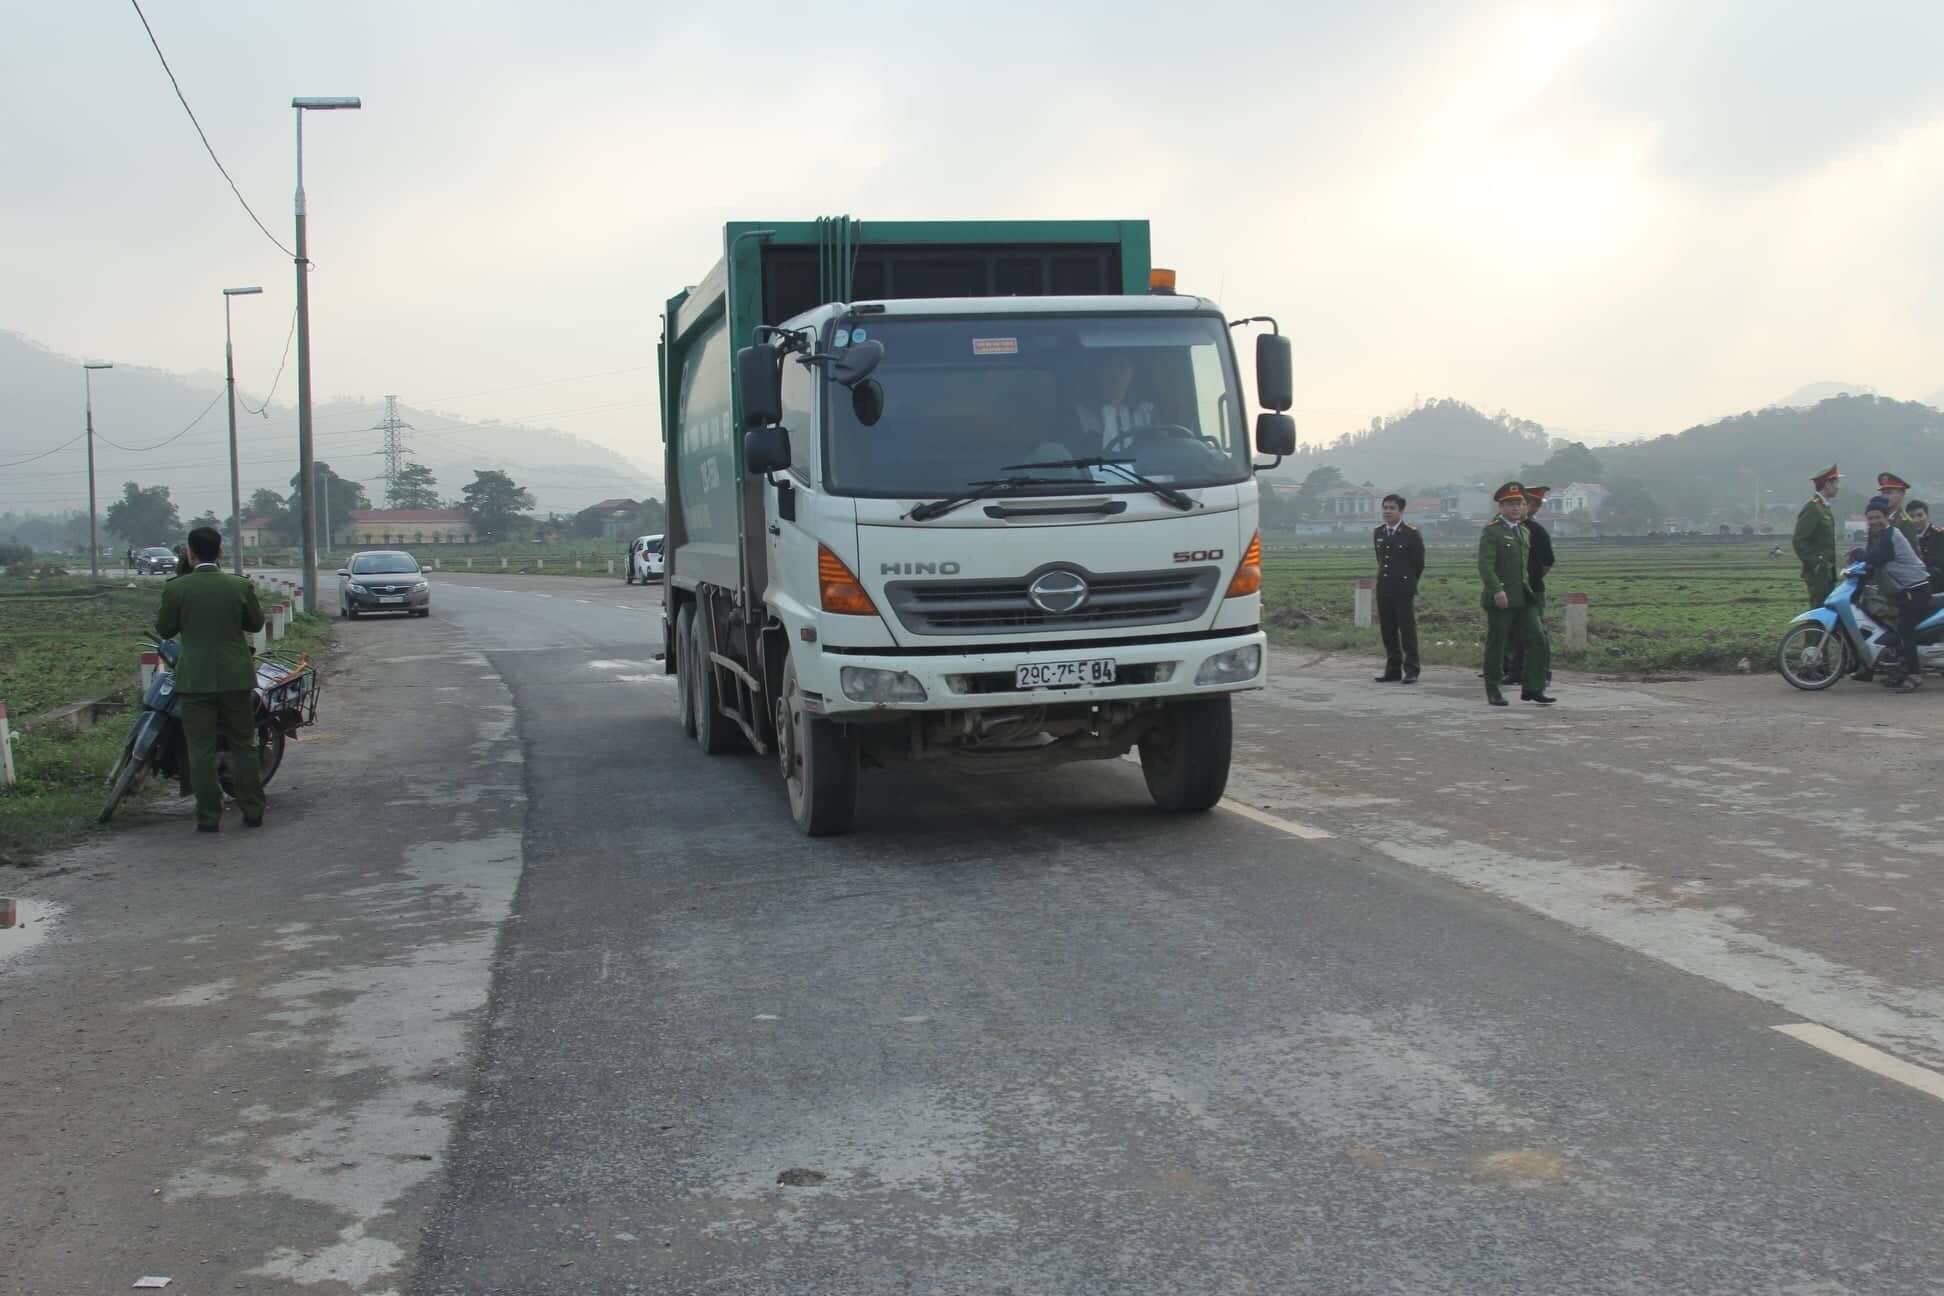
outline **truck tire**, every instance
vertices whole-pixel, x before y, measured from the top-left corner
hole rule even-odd
[[[690,643],[691,677],[694,681],[693,702],[696,741],[706,755],[714,756],[735,752],[746,747],[741,730],[721,712],[717,670],[709,660],[713,647],[712,619],[703,615],[691,616],[692,627]]]
[[[1230,768],[1232,752],[1232,708],[1229,694],[1171,703],[1160,722],[1139,743],[1142,771],[1151,796],[1157,807],[1170,812],[1206,812],[1223,797]]]
[[[684,605],[678,613],[674,624],[673,641],[669,648],[675,659],[680,718],[683,731],[690,738],[696,737],[695,687],[691,649],[693,633],[693,605]]]
[[[793,654],[787,661],[776,716],[776,748],[792,817],[802,834],[813,837],[840,835],[852,829],[855,818],[859,778],[859,761],[856,745],[839,725],[804,711]]]

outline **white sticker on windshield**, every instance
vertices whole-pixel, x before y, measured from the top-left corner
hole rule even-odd
[[[833,333],[832,345],[840,348],[849,345],[851,337],[850,330],[840,328]]]
[[[972,338],[973,355],[1014,355],[1019,353],[1018,339],[1011,337],[1000,338]]]

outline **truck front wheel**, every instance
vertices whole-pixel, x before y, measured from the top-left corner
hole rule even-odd
[[[793,820],[806,836],[840,835],[853,826],[858,791],[859,763],[856,746],[837,724],[805,712],[793,655],[786,663],[776,717],[777,751]]]
[[[1230,769],[1232,748],[1232,699],[1227,694],[1174,702],[1139,744],[1142,771],[1151,796],[1158,807],[1169,812],[1205,812],[1222,798]]]

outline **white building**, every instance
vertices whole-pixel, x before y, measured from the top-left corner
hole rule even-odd
[[[1559,514],[1566,515],[1583,512],[1593,521],[1598,521],[1603,511],[1610,492],[1600,483],[1574,482],[1548,501]]]

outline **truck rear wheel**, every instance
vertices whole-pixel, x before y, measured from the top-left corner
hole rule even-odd
[[[717,668],[711,662],[713,647],[712,619],[706,615],[691,614],[691,635],[689,640],[690,674],[693,685],[694,736],[704,753],[712,756],[726,754],[742,749],[742,732],[721,711]]]
[[[801,833],[811,837],[837,835],[850,831],[855,819],[859,777],[858,749],[840,726],[805,711],[793,656],[787,660],[776,715],[776,746],[792,816]]]
[[[1224,792],[1232,757],[1232,708],[1229,694],[1172,703],[1154,728],[1139,743],[1142,771],[1152,799],[1159,808],[1172,812],[1205,812],[1219,802]]]
[[[685,735],[691,738],[696,736],[696,728],[694,668],[691,652],[693,635],[693,606],[684,605],[677,615],[673,631],[673,642],[669,647],[675,658],[680,720]]]

